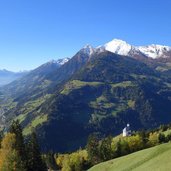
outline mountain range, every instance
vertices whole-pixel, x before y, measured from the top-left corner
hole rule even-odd
[[[111,52],[121,55],[128,56],[139,55],[143,55],[145,57],[154,58],[152,59],[161,58],[165,58],[170,57],[171,53],[171,47],[167,46],[159,45],[154,45],[154,44],[146,46],[137,46],[139,47],[133,46],[124,41],[116,39],[115,39],[110,42],[105,44],[106,45],[100,46],[96,49],[104,49]]]
[[[85,146],[88,137],[91,133],[95,132],[102,136],[105,136],[110,134],[115,135],[121,132],[126,123],[130,123],[134,130],[145,128],[152,128],[171,121],[171,48],[167,46],[158,45],[140,46],[138,47],[130,45],[122,40],[115,39],[103,45],[95,48],[89,45],[85,46],[70,59],[64,59],[60,65],[55,61],[51,61],[31,71],[19,79],[7,85],[0,88],[0,120],[7,130],[10,122],[14,119],[18,119],[24,128],[24,135],[29,136],[33,128],[37,131],[41,145],[43,151],[51,150],[60,152],[71,151]]]

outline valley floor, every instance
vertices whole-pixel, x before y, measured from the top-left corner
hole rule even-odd
[[[105,162],[99,164],[88,170],[91,171],[170,171],[171,169],[171,143],[166,143],[151,148],[140,151],[130,154],[126,156],[115,159]]]

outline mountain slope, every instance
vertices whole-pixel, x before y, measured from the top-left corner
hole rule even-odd
[[[153,45],[143,46],[135,46],[131,45],[126,42],[122,40],[117,39],[113,39],[113,40],[109,42],[104,45],[98,47],[93,49],[96,52],[102,52],[106,50],[117,54],[131,57],[135,59],[143,62],[157,70],[166,74],[167,75],[171,75],[169,74],[171,71],[171,47],[167,46],[159,45],[151,44]]]
[[[89,60],[90,55],[86,53],[84,48],[78,52],[72,59],[61,65],[61,61],[51,61],[39,67],[32,71],[24,77],[0,89],[1,94],[0,99],[0,103],[1,109],[0,114],[0,118],[6,118],[6,124],[14,118],[19,116],[19,119],[24,120],[26,116],[30,113],[32,117],[26,121],[30,122],[34,117],[33,113],[37,113],[38,108],[42,104],[53,95],[56,90],[58,86],[67,80]],[[40,117],[43,115],[41,113]],[[21,117],[18,115],[22,115]]]
[[[1,89],[1,91],[9,92],[8,93],[9,95],[13,97],[13,96],[18,97],[21,95],[22,96],[26,96],[24,97],[25,99],[27,95],[31,95],[35,93],[37,91],[41,92],[43,90],[51,84],[52,81],[53,80],[48,78],[48,75],[57,70],[69,60],[68,58],[65,59],[53,60],[46,63],[42,65],[34,70],[30,71],[26,76],[20,79],[15,81]]]
[[[23,117],[29,113],[32,113],[37,110],[37,107],[41,104],[48,98],[50,98],[52,89],[53,89],[56,84],[54,85],[53,79],[49,78],[49,74],[55,72],[63,65],[70,60],[67,58],[65,59],[53,60],[48,62],[33,70],[20,79],[16,80],[9,84],[5,86],[0,88],[1,95],[0,98],[0,108],[1,106],[0,115],[0,123],[3,124],[8,125],[7,123],[11,121],[11,119],[15,118],[19,113],[23,113]],[[3,123],[1,122],[3,119]]]
[[[81,146],[85,145],[88,136],[93,132],[97,132],[102,136],[110,134],[114,135],[118,134],[125,124],[129,122],[135,130],[141,128],[151,128],[171,121],[171,108],[170,104],[171,100],[171,83],[169,74],[164,73],[157,69],[158,64],[154,65],[154,61],[163,62],[158,59],[148,61],[140,60],[136,60],[135,56],[123,56],[115,54],[105,50],[98,50],[89,46],[87,46],[82,49],[72,58],[66,63],[59,67],[54,61],[48,63],[32,71],[25,77],[8,85],[1,89],[0,103],[1,107],[0,115],[1,119],[5,117],[6,125],[8,125],[13,118],[18,119],[24,128],[24,134],[29,135],[32,129],[35,128],[42,143],[42,149],[45,151],[50,149],[56,151],[61,152],[74,150]],[[143,58],[148,59],[147,57],[141,56]],[[137,54],[132,51],[132,54]],[[166,73],[169,73],[169,68]]]
[[[42,126],[40,125],[37,130],[46,149],[52,148],[55,151],[68,151],[76,149],[80,146],[84,146],[86,142],[88,135],[93,132],[97,132],[102,135],[114,134],[113,135],[118,134],[125,124],[128,122],[132,125],[134,129],[155,127],[163,123],[168,123],[171,119],[170,111],[171,112],[169,96],[171,90],[166,84],[164,79],[160,78],[160,74],[143,63],[128,57],[121,56],[108,52],[93,55],[90,61],[75,74],[72,77],[72,78],[56,91],[51,98],[47,100],[44,104],[40,106],[39,111],[41,113],[48,114],[48,119]],[[25,129],[30,129],[29,121]]]
[[[170,160],[171,150],[171,143],[167,143],[165,144],[159,145],[154,147],[137,152],[131,154],[126,156],[115,159],[102,163],[99,164],[88,170],[91,171],[100,171],[98,170],[105,171],[145,171],[143,170],[150,171],[155,171],[159,170],[164,171],[170,170],[171,166]]]

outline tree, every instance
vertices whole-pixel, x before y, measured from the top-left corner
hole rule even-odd
[[[0,147],[1,149],[1,144],[3,136],[3,134],[4,133],[0,132]]]
[[[111,150],[112,136],[111,138],[110,136],[102,140],[100,145],[99,152],[100,158],[103,162],[104,161],[108,160],[112,158],[112,148]]]
[[[57,166],[54,156],[54,153],[53,152],[49,152],[46,156],[46,163],[49,169],[55,170],[59,169]]]
[[[13,121],[9,129],[9,132],[13,134],[15,134],[16,138],[15,145],[14,143],[14,148],[17,152],[21,158],[21,159],[25,166],[27,165],[27,155],[25,146],[24,141],[23,135],[22,133],[22,129],[20,124],[18,120],[14,121]]]
[[[27,145],[28,159],[28,165],[29,171],[47,171],[47,169],[46,165],[41,156],[40,150],[38,142],[36,135],[35,131],[34,133],[33,131],[30,138],[30,140]]]
[[[148,140],[148,136],[146,132],[143,130],[139,132],[138,133],[142,140],[142,144],[143,148],[146,148]]]
[[[171,141],[171,133],[169,133],[166,137],[166,141],[169,142],[167,141]]]
[[[83,159],[79,152],[80,151],[70,154],[70,165],[72,169],[72,170],[77,171],[82,171],[83,170],[82,166],[83,168]]]
[[[159,133],[158,138],[159,143],[163,143],[166,142],[166,138],[164,134],[163,133]]]
[[[59,167],[60,165],[60,170],[64,171],[68,170],[67,171],[71,170],[73,171],[77,171],[88,170],[88,169],[90,165],[87,161],[88,159],[87,160],[88,155],[86,150],[79,149],[79,150],[70,154],[58,154],[58,156],[56,160],[56,161],[58,165]]]
[[[66,154],[64,157],[63,164],[62,162],[62,167],[61,171],[72,171],[70,159],[69,154]]]
[[[121,146],[121,140],[119,138],[119,140],[116,144],[115,153],[115,157],[118,157],[122,155]]]
[[[14,134],[13,134],[10,133],[6,134],[2,141],[2,147],[0,151],[0,170],[3,171],[26,171],[26,169],[17,150],[15,149],[16,139],[16,135]]]
[[[130,148],[127,140],[126,139],[122,139],[120,142],[121,147],[120,148],[121,152],[120,150],[121,155],[125,155],[130,153]]]
[[[168,126],[166,125],[160,125],[159,129],[163,132],[167,130],[168,128]]]
[[[153,146],[157,145],[159,141],[158,137],[158,133],[156,132],[152,133],[149,134],[149,139],[148,144],[149,146]]]
[[[141,136],[137,134],[137,135],[132,136],[127,138],[127,141],[129,146],[130,152],[133,152],[143,149],[143,141]]]
[[[99,148],[98,150],[99,142],[97,136],[93,134],[94,135],[91,135],[89,136],[86,148],[87,148],[88,156],[89,161],[94,165],[98,163],[100,161],[99,158]]]

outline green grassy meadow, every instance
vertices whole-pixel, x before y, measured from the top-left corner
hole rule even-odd
[[[118,158],[105,162],[99,164],[88,170],[91,171],[170,171],[171,169],[171,143],[166,143],[147,149],[143,150]]]

